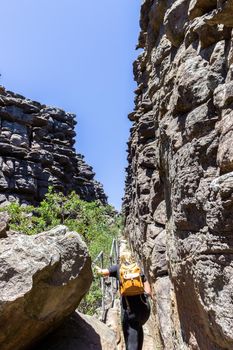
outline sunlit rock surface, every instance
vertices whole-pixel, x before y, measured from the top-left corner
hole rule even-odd
[[[124,208],[126,219],[126,234],[143,262],[154,291],[155,334],[159,334],[158,338],[162,349],[185,349],[220,350],[233,348],[233,232],[233,153],[232,149],[233,131],[233,41],[232,33],[233,21],[233,1],[175,0],[168,1],[158,0],[145,0],[142,5],[140,22],[141,28],[138,46],[144,50],[134,64],[134,72],[138,87],[135,92],[135,110],[129,115],[132,125],[128,147],[128,162]]]
[[[74,114],[68,113],[58,108],[46,106],[4,89],[0,86],[0,201],[0,205],[5,203],[17,199],[22,203],[37,204],[44,196],[47,191],[49,185],[66,194],[73,190],[77,192],[83,200],[91,201],[99,199],[102,203],[107,204],[107,198],[104,192],[102,185],[94,179],[95,174],[91,166],[86,164],[82,155],[76,153],[74,146],[76,134],[74,130],[76,122]]]
[[[38,340],[56,327],[68,316],[76,309],[79,303],[89,288],[92,281],[91,261],[87,251],[87,247],[76,232],[69,232],[65,226],[58,226],[51,230],[34,236],[28,236],[21,234],[9,234],[7,238],[0,238],[0,350],[21,350],[30,348]]]

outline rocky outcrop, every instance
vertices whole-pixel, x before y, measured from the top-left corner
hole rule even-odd
[[[103,323],[97,319],[91,316],[81,314],[76,312],[58,328],[51,334],[35,347],[34,346],[33,350],[40,350],[42,349],[51,350],[55,349],[60,350],[91,350],[89,349],[98,350],[116,350],[117,348],[115,333]]]
[[[10,217],[8,213],[6,212],[0,212],[0,238],[6,238],[7,236],[7,232],[9,229],[9,225]]]
[[[31,346],[43,336],[50,332],[75,310],[82,298],[88,290],[92,281],[91,261],[88,255],[86,246],[76,232],[69,232],[65,226],[59,226],[49,231],[33,236],[28,236],[21,234],[8,234],[8,238],[2,238],[0,241],[0,307],[1,311],[0,318],[0,346],[1,350],[20,350],[31,348]]]
[[[82,199],[89,201],[98,199],[106,205],[107,199],[101,184],[94,180],[95,174],[90,166],[85,163],[82,155],[76,153],[74,147],[75,139],[74,141],[75,133],[74,128],[76,123],[74,114],[67,113],[60,109],[46,106],[34,101],[27,99],[20,95],[7,91],[2,87],[0,87],[0,121],[1,125],[0,130],[0,205],[5,202],[18,199],[23,203],[37,204],[43,197],[48,190],[48,186],[52,186],[57,190],[67,193],[74,189],[79,194]]]
[[[208,0],[145,0],[142,5],[140,22],[141,28],[138,47],[145,49],[134,64],[134,72],[138,87],[135,92],[135,111],[128,116],[133,123],[128,148],[128,162],[124,208],[126,219],[126,234],[143,262],[153,288],[155,301],[154,310],[161,345],[163,349],[185,349],[218,350],[233,348],[233,308],[232,299],[233,247],[232,229],[233,219],[233,161],[232,144],[233,122],[233,44],[232,23],[233,0],[216,1]]]

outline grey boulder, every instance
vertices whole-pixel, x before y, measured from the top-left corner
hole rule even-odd
[[[85,315],[75,312],[57,329],[49,335],[32,350],[77,350],[117,350],[117,342],[115,334],[110,328],[96,318],[92,316]]]
[[[88,290],[92,280],[91,261],[85,244],[77,232],[69,232],[65,226],[59,226],[49,231],[33,236],[28,236],[21,234],[15,234],[1,240],[0,247],[0,350],[15,350],[28,349],[42,337],[58,326],[61,322],[75,310],[82,298]]]

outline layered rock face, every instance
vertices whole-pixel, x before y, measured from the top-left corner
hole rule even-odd
[[[98,199],[106,205],[107,199],[101,184],[94,180],[95,175],[91,167],[86,164],[82,155],[76,153],[73,146],[75,134],[74,128],[76,123],[74,114],[64,112],[63,110],[46,106],[36,102],[26,99],[22,96],[8,91],[1,87],[0,90],[0,120],[1,124],[0,133],[0,205],[7,201],[11,201],[17,198],[23,203],[31,203],[35,204],[40,201],[48,190],[48,186],[52,186],[56,189],[65,193],[65,194],[74,189],[82,199],[89,201]]]
[[[195,0],[145,0],[142,5],[140,22],[141,28],[138,47],[145,49],[134,65],[135,78],[138,84],[135,101],[135,111],[128,116],[133,123],[128,148],[128,164],[124,208],[126,219],[126,233],[133,247],[144,262],[145,268],[153,287],[155,299],[154,310],[157,320],[155,331],[163,349],[189,349],[216,350],[233,348],[233,234],[233,137],[233,1]]]

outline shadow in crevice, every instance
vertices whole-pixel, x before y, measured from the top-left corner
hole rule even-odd
[[[44,339],[38,343],[35,347],[31,348],[31,350],[87,350],[93,349],[97,350],[101,350],[102,348],[100,337],[96,332],[94,328],[88,323],[77,313],[73,313],[68,319],[55,330]]]

